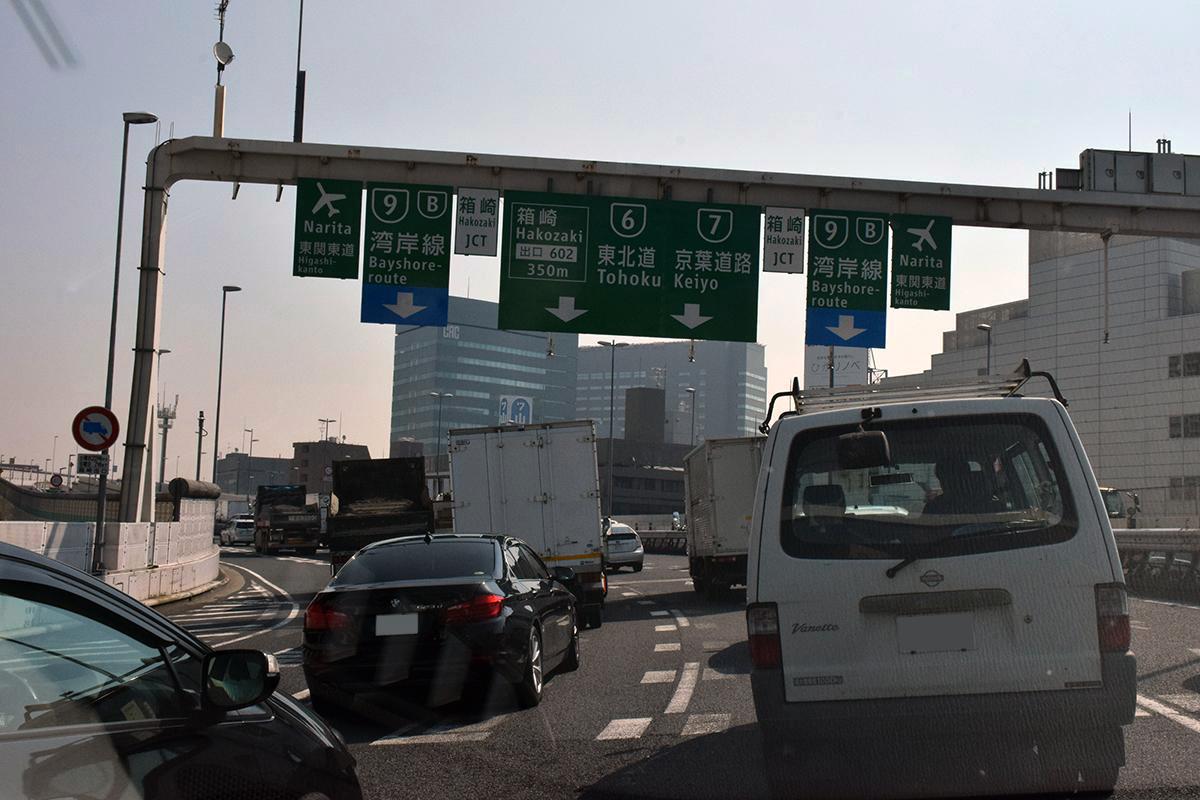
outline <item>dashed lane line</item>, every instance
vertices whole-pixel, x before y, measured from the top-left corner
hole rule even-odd
[[[596,740],[632,739],[640,738],[650,725],[652,718],[638,718],[614,719],[597,735]]]
[[[688,627],[690,623],[687,617],[678,609],[670,609],[670,614],[675,617],[676,623],[679,627]]]
[[[685,664],[674,694],[665,711],[668,714],[682,713],[686,711],[698,681],[700,666],[698,662],[687,662]]]
[[[651,670],[645,672],[641,681],[642,684],[674,683],[676,675],[676,670]]]
[[[669,615],[669,612],[665,610],[654,610],[649,612],[652,617],[664,617]]]
[[[1190,717],[1185,715],[1171,707],[1139,695],[1136,699],[1137,704],[1147,710],[1165,717],[1194,732],[1200,733],[1200,722]]]
[[[638,600],[634,602],[638,605],[655,605],[657,601],[651,600]]]
[[[723,641],[705,641],[703,644],[703,650],[706,652],[717,652],[725,649],[729,646],[729,642]]]
[[[657,643],[653,651],[657,653],[662,652],[677,652],[681,650],[681,644],[677,642],[671,643]]]
[[[679,630],[676,624],[661,624],[655,626],[655,632],[671,632]]]

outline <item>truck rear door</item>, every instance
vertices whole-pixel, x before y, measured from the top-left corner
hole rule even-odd
[[[547,553],[542,553],[543,559],[552,565],[592,571],[601,567],[601,516],[595,439],[591,425],[547,427],[542,432],[539,469],[543,490],[547,498],[543,516]]]
[[[493,497],[493,519],[500,521],[501,532],[523,539],[540,555],[545,557],[550,551],[543,511],[545,507],[540,469],[541,431],[532,429],[513,429],[487,435],[495,445],[488,447],[489,454],[494,457],[493,485],[499,487],[499,497]]]

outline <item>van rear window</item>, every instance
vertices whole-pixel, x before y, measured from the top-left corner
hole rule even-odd
[[[1042,419],[1030,414],[1003,414],[918,420],[875,420],[866,428],[885,432],[892,462],[887,466],[870,466],[839,462],[838,436],[858,431],[858,425],[815,429],[796,436],[789,453],[780,528],[783,551],[796,558],[887,559],[915,554],[932,557],[1030,547],[1065,541],[1075,534],[1078,520],[1060,457]]]

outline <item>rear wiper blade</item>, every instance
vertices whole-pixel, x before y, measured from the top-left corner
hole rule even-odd
[[[1005,534],[1011,534],[1047,528],[1046,524],[1032,525],[1026,520],[1019,520],[1007,525],[988,525],[981,527],[977,523],[956,529],[954,533],[928,543],[888,569],[885,573],[889,579],[894,578],[896,574],[907,566],[935,551],[942,545],[954,539],[972,538],[1000,533]],[[964,533],[960,532],[965,528],[975,528]]]

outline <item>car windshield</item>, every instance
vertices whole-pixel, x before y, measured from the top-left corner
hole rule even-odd
[[[891,558],[941,543],[945,552],[979,552],[1063,541],[1075,532],[1075,511],[1055,447],[1040,419],[1029,415],[1008,414],[987,418],[940,418],[918,421],[881,421],[870,426],[886,435],[892,462],[887,466],[850,467],[839,460],[838,439],[855,428],[819,428],[801,435],[791,445],[780,534],[786,552],[797,557],[828,558]]]
[[[411,542],[395,543],[369,548],[359,553],[339,571],[331,585],[337,586],[383,582],[466,577],[477,578],[494,576],[497,566],[497,546],[493,540],[434,540],[429,543],[419,539]]]

